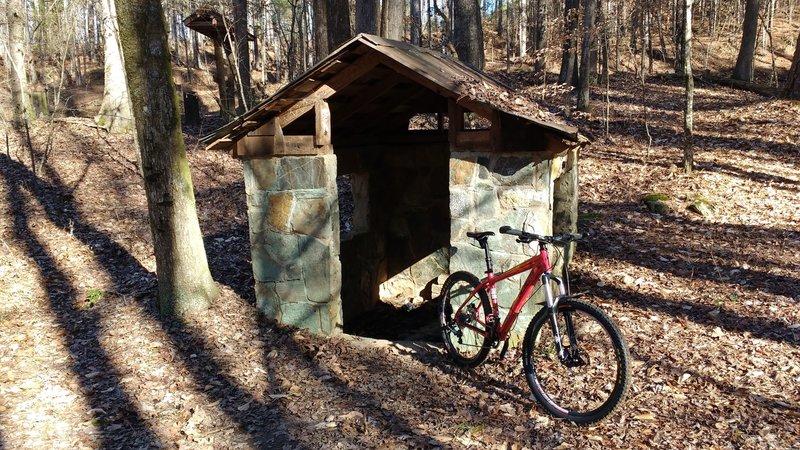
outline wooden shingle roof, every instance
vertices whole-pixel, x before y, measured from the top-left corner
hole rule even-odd
[[[370,75],[374,78],[386,77],[385,72],[390,72],[424,88],[426,92],[454,101],[461,106],[486,117],[493,112],[500,112],[521,119],[569,141],[578,142],[577,128],[566,124],[534,103],[517,97],[511,88],[461,62],[440,53],[401,42],[385,39],[374,35],[360,34],[341,46],[309,70],[245,113],[201,140],[210,149],[229,149],[250,132],[279,115],[282,123],[289,123],[313,109],[316,102],[334,96],[361,78]],[[385,91],[397,85],[386,83]],[[380,85],[373,88],[378,93]]]

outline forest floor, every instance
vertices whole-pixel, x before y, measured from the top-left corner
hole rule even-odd
[[[0,449],[7,448],[493,448],[800,448],[800,104],[700,83],[695,93],[696,173],[687,177],[677,167],[681,159],[682,87],[671,77],[653,78],[644,96],[632,75],[612,78],[607,133],[604,107],[598,95],[595,115],[577,117],[577,125],[594,142],[581,153],[580,230],[586,234],[573,263],[576,290],[611,313],[628,340],[634,360],[633,386],[623,406],[606,421],[585,429],[551,418],[532,400],[516,353],[471,371],[454,367],[436,342],[396,342],[347,336],[324,338],[264,321],[255,309],[241,165],[224,154],[207,151],[196,142],[204,130],[187,130],[186,139],[209,262],[222,294],[210,311],[180,323],[159,319],[155,302],[155,266],[142,183],[137,171],[132,138],[109,135],[90,124],[99,99],[96,87],[71,93],[84,95],[74,117],[53,123],[35,122],[30,132],[39,163],[34,174],[23,134],[11,134],[0,156],[0,388]],[[652,214],[640,200],[647,193],[666,193],[671,213]],[[697,194],[717,205],[708,219],[686,209]]]

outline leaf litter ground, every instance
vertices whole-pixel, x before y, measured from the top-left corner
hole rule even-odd
[[[610,115],[606,121],[598,97],[597,115],[576,118],[581,130],[595,142],[581,154],[580,229],[587,235],[573,263],[576,290],[611,313],[629,342],[634,360],[633,387],[624,405],[615,415],[591,429],[550,419],[530,398],[516,353],[469,372],[450,365],[438,342],[395,342],[346,336],[323,338],[262,320],[254,307],[241,166],[223,154],[205,151],[197,143],[198,129],[186,136],[209,261],[223,294],[209,312],[180,323],[160,321],[154,299],[155,271],[144,196],[130,139],[106,135],[85,119],[35,124],[31,135],[40,158],[52,138],[48,160],[33,175],[27,150],[13,132],[0,166],[0,280],[0,447],[11,448],[515,448],[800,448],[800,151],[800,105],[702,84],[696,90],[696,174],[685,177],[675,165],[680,159],[681,87],[669,78],[652,80],[645,95],[631,78],[612,81]],[[669,214],[652,214],[640,199],[649,192],[668,195]],[[707,219],[686,208],[699,195],[717,207]]]

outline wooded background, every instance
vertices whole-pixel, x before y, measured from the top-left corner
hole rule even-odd
[[[598,0],[356,0],[286,0],[201,2],[172,0],[162,2],[173,63],[190,71],[206,71],[214,64],[208,38],[184,26],[183,20],[198,8],[219,11],[232,33],[226,46],[232,49],[236,62],[236,86],[242,88],[244,109],[252,103],[252,88],[257,99],[271,92],[268,85],[292,79],[356,33],[366,32],[405,41],[453,55],[478,68],[532,71],[542,83],[556,81],[545,73],[557,74],[558,82],[580,87],[581,109],[588,110],[588,88],[615,71],[632,71],[645,76],[671,68],[678,74],[684,74],[684,24],[688,16],[692,26],[695,71],[714,71],[721,77],[779,88],[799,96],[796,45],[800,46],[798,0],[712,0],[688,1]],[[107,48],[113,28],[114,6],[112,0],[5,0],[6,22],[0,29],[7,82],[13,92],[32,92],[30,110],[36,114],[49,103],[58,109],[60,86],[86,83],[93,67],[114,56]],[[756,54],[767,61],[767,70],[756,71]],[[109,83],[120,83],[105,68]],[[247,30],[256,38],[247,46]],[[788,65],[790,59],[796,62],[790,71]]]

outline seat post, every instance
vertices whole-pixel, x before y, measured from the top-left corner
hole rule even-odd
[[[480,238],[479,242],[485,253],[485,260],[487,268],[487,274],[493,271],[493,265],[490,252],[488,241],[488,237],[485,237],[481,239]]]

